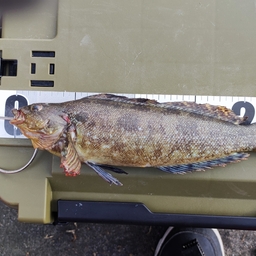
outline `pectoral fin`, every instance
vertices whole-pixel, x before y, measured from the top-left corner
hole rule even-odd
[[[95,164],[90,162],[86,162],[86,164],[90,167],[101,177],[108,182],[108,183],[113,184],[120,186],[124,185],[110,174],[102,169],[101,166]]]
[[[61,158],[61,163],[60,167],[63,167],[66,176],[76,176],[80,174],[81,164],[81,162],[75,149],[72,142],[69,142],[68,146],[65,151],[65,153]]]
[[[217,166],[222,166],[224,167],[227,163],[238,162],[242,160],[246,160],[249,156],[249,154],[245,153],[235,153],[226,157],[212,160],[188,164],[177,165],[169,166],[164,166],[156,167],[159,169],[166,172],[170,173],[179,174],[183,174],[194,171],[200,171],[208,169],[212,169],[212,167]]]

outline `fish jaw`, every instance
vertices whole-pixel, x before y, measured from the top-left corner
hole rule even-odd
[[[25,115],[24,114],[21,110],[13,109],[12,112],[14,115],[14,117],[11,121],[10,119],[10,124],[14,125],[18,125],[24,123],[25,119]]]
[[[64,122],[63,126],[60,125],[53,127],[51,131],[48,126],[47,126],[49,122],[49,119],[36,118],[30,117],[30,112],[26,109],[14,109],[12,110],[14,117],[11,121],[10,119],[10,124],[14,125],[19,128],[23,135],[30,139],[32,143],[34,148],[37,148],[43,150],[51,150],[53,146],[60,137],[64,132],[65,127],[64,126],[65,122],[63,121]]]

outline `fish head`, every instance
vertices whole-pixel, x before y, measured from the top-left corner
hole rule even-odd
[[[9,122],[19,128],[23,134],[31,140],[35,148],[46,149],[51,148],[61,135],[66,126],[67,122],[63,119],[62,115],[62,111],[60,107],[54,105],[43,103],[37,103],[22,107],[19,109],[13,109],[14,118]]]

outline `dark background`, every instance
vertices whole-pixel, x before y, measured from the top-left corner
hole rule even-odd
[[[102,224],[80,223],[72,223],[53,225],[41,225],[26,223],[22,223],[17,220],[17,210],[10,208],[2,203],[0,203],[0,255],[17,256],[36,256],[41,255],[45,256],[56,255],[68,256],[75,255],[86,255],[99,256],[103,255],[120,256],[149,256],[154,255],[154,251],[159,239],[160,239],[168,226],[149,226]],[[223,239],[226,255],[256,255],[256,231],[226,230],[219,230]]]

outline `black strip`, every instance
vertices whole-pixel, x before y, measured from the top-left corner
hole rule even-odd
[[[34,87],[54,87],[54,81],[40,80],[31,80],[31,86]]]
[[[57,222],[82,222],[105,223],[137,224],[150,225],[168,225],[188,227],[201,227],[216,228],[239,229],[256,230],[256,218],[254,217],[217,216],[207,215],[177,214],[157,213],[152,213],[143,203],[129,203],[107,202],[76,201],[58,200],[58,205]]]
[[[52,64],[52,62],[49,66],[49,73],[50,75],[54,75],[55,71],[55,64]]]
[[[36,72],[36,63],[31,63],[31,74],[35,74]]]
[[[0,13],[0,38],[2,38],[2,15]]]
[[[46,57],[50,58],[49,57],[51,58],[55,57],[55,51],[32,51],[32,57]]]
[[[1,58],[0,59],[0,77],[3,76],[17,76],[17,60],[5,60]]]

